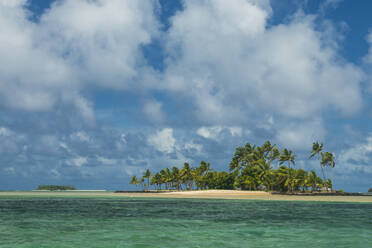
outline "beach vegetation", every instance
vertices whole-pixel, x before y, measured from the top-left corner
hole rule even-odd
[[[145,185],[144,183],[144,188],[145,186],[146,190],[149,190],[150,184],[150,180],[152,176],[151,177],[151,173],[149,169],[146,169],[145,174],[144,172],[142,179],[143,177],[143,182],[146,178],[147,179],[147,183]]]
[[[314,170],[308,171],[301,168],[296,169],[296,156],[290,149],[286,148],[279,150],[276,145],[267,140],[263,145],[259,146],[248,143],[244,146],[236,148],[235,152],[228,167],[228,171],[217,171],[211,168],[210,163],[202,160],[198,166],[192,166],[186,161],[181,168],[174,166],[170,168],[167,167],[153,174],[147,169],[143,175],[140,182],[133,176],[131,183],[136,185],[140,184],[144,190],[149,190],[151,185],[156,190],[192,190],[225,189],[260,190],[282,192],[318,192],[333,189],[333,183],[332,179],[326,177],[326,168],[335,168],[335,158],[333,154],[329,152],[323,152],[323,145],[318,142],[313,142],[310,158],[317,158],[320,162],[320,166],[322,174],[322,178],[318,176]]]
[[[131,179],[130,184],[136,185],[136,189],[138,190],[138,186],[140,183],[140,182],[136,176],[133,176]]]
[[[76,190],[76,188],[72,186],[64,185],[39,185],[37,188],[37,190],[47,190],[52,191],[69,190]]]

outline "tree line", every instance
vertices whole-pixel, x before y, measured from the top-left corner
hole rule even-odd
[[[322,177],[319,177],[314,170],[308,171],[296,168],[296,155],[290,150],[285,148],[280,151],[275,145],[272,145],[270,141],[266,141],[263,145],[259,146],[248,143],[245,146],[236,148],[235,153],[229,165],[229,171],[218,171],[214,170],[210,167],[210,163],[203,161],[197,166],[191,167],[189,163],[185,163],[181,168],[175,166],[163,169],[152,174],[148,168],[141,177],[133,176],[130,183],[143,190],[149,191],[151,187],[156,190],[173,190],[228,189],[257,190],[261,190],[287,192],[312,191],[333,190],[332,178],[327,177],[328,168],[330,168],[333,176],[333,169],[335,166],[335,158],[333,154],[329,152],[323,151],[323,144],[316,142],[313,143],[309,158],[319,160]]]
[[[47,190],[51,191],[68,190],[76,190],[76,188],[72,186],[66,185],[39,185],[36,190]]]

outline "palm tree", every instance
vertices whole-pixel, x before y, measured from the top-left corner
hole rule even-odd
[[[287,187],[288,191],[292,191],[292,182],[293,178],[291,170],[293,170],[292,169],[285,166],[280,166],[277,171],[277,184],[279,185],[283,185],[284,187],[280,189],[283,190]]]
[[[291,150],[289,150],[285,148],[282,152],[279,159],[280,165],[281,165],[286,162],[288,162],[288,168],[291,168],[290,165],[291,164],[295,165],[295,159],[296,155],[293,155]]]
[[[143,192],[145,189],[146,184],[144,182],[144,177],[142,177],[140,181],[140,185],[141,185]]]
[[[151,179],[150,185],[151,183],[151,185],[155,185],[156,189],[159,190],[161,189],[162,179],[162,178],[159,172],[157,172]]]
[[[312,146],[312,150],[311,153],[310,158],[312,158],[316,156],[318,157],[318,160],[320,155],[320,154],[323,148],[323,144],[316,141],[317,142],[313,142]]]
[[[295,183],[296,181],[296,187],[298,190],[301,186],[302,187],[302,191],[304,192],[307,185],[307,179],[308,175],[306,171],[302,169],[298,169],[297,171],[296,169]]]
[[[147,178],[147,190],[149,190],[150,183],[151,173],[149,169],[147,169],[144,174],[143,177],[143,178]]]
[[[316,188],[317,182],[317,178],[318,178],[315,171],[312,170],[309,174],[308,181],[311,186],[312,189],[312,193]]]
[[[182,181],[183,181],[185,185],[188,190],[192,190],[193,181],[192,170],[189,164],[188,163],[184,163],[184,165],[182,169]]]
[[[332,153],[328,152],[323,152],[325,153],[321,153],[321,161],[320,163],[323,169],[326,165],[327,166],[331,167],[332,173],[335,166],[334,155]],[[327,180],[324,175],[324,181],[326,184]],[[329,184],[332,186],[332,182]],[[331,186],[331,190],[333,190],[333,186],[332,188]],[[327,190],[328,192],[328,188],[327,186]]]
[[[321,156],[322,157],[324,156],[322,151],[323,149],[323,144],[316,141],[317,142],[313,142],[312,147],[312,149],[311,154],[309,158],[317,157],[318,161],[319,160]],[[324,167],[320,161],[320,164],[322,175],[325,183],[326,180],[326,177]]]
[[[133,176],[130,182],[130,184],[135,184],[136,185],[136,189],[138,192],[138,186],[140,182],[139,181],[136,176]]]
[[[265,186],[266,190],[269,190],[270,188],[271,182],[272,176],[271,178],[272,173],[272,169],[271,165],[264,160],[260,160],[260,161],[257,166],[258,172],[259,181]]]
[[[165,184],[165,188],[167,191],[170,187],[170,184],[172,180],[172,174],[169,168],[167,168],[169,167],[165,168],[165,170],[161,171],[162,177]]]
[[[179,192],[180,188],[181,180],[180,169],[179,171],[178,167],[174,166],[173,168],[172,166],[172,180],[175,185],[176,188]]]

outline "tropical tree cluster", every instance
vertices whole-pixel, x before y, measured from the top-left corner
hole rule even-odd
[[[214,189],[233,189],[234,185],[234,175],[225,171],[219,172],[210,168],[210,163],[203,161],[201,161],[198,167],[192,167],[186,162],[181,169],[176,166],[163,169],[153,174],[147,169],[141,178],[133,176],[130,183],[136,186],[138,190],[139,185],[144,190],[149,190],[151,185],[156,190],[171,190]]]
[[[67,190],[76,190],[76,188],[72,186],[64,185],[39,185],[36,190],[48,190],[52,191]]]
[[[286,148],[280,150],[268,141],[261,146],[252,145],[248,143],[243,147],[238,147],[229,165],[229,172],[225,171],[219,172],[211,169],[210,164],[202,160],[199,166],[191,167],[188,163],[184,163],[182,169],[175,166],[171,168],[166,168],[152,174],[148,168],[140,179],[133,175],[130,183],[136,185],[137,189],[140,185],[143,190],[149,190],[151,185],[156,190],[176,190],[209,189],[228,189],[261,190],[286,192],[313,191],[318,191],[332,189],[332,180],[326,177],[326,168],[335,168],[334,154],[327,152],[323,152],[323,145],[316,142],[313,143],[310,158],[316,158],[320,161],[320,165],[322,173],[322,178],[317,175],[315,171],[306,171],[302,169],[297,169],[295,161],[296,155],[290,150]]]
[[[291,192],[305,191],[311,189],[311,191],[318,191],[324,189],[332,188],[332,182],[324,177],[324,179],[318,177],[315,171],[307,171],[295,168],[295,156],[291,150],[285,148],[281,151],[274,145],[267,141],[261,146],[252,145],[248,143],[243,147],[238,147],[229,166],[230,170],[235,174],[235,180],[234,184],[235,188],[254,190],[286,191]],[[327,153],[327,160],[323,159],[320,163],[323,171],[325,165],[334,164],[333,154]],[[312,150],[311,155],[315,152]],[[331,158],[329,154],[333,156]]]

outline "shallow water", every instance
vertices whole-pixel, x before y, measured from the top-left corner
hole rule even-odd
[[[0,202],[0,247],[148,247],[297,247],[372,247],[372,204],[348,203],[290,202],[270,201],[225,200],[185,199],[101,198],[49,198],[27,197],[1,197]]]

